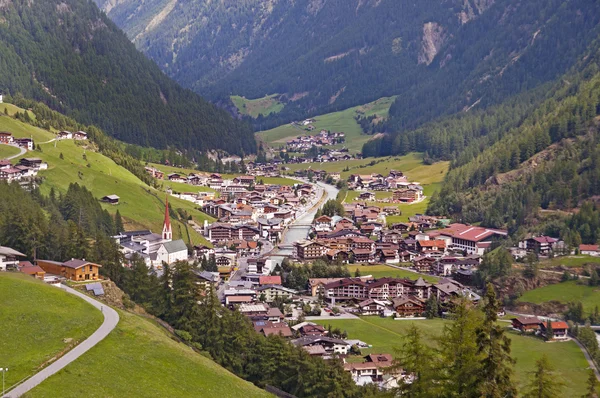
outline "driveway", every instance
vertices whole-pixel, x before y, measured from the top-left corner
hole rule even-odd
[[[13,389],[2,397],[6,398],[19,397],[32,389],[49,377],[57,373],[97,344],[102,340],[115,328],[119,321],[119,315],[114,309],[76,290],[66,286],[60,286],[66,291],[79,297],[91,304],[99,310],[101,310],[104,316],[104,320],[101,326],[89,337],[81,343],[54,362]]]
[[[19,149],[20,151],[21,152],[17,154],[12,156],[6,157],[6,159],[10,160],[18,157],[26,153],[27,151],[25,148],[19,147],[15,145],[8,145]],[[4,144],[2,145],[6,145],[8,144]]]

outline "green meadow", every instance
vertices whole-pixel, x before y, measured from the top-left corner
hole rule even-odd
[[[240,96],[231,96],[230,98],[241,114],[250,116],[255,118],[262,114],[266,116],[272,113],[278,113],[286,106],[276,98],[279,94],[274,94],[255,99],[250,99]]]

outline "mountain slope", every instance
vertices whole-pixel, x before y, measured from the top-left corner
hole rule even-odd
[[[110,134],[124,141],[163,148],[170,146],[203,150],[219,148],[235,153],[255,151],[255,143],[249,127],[233,119],[225,112],[208,103],[190,91],[183,89],[163,74],[155,64],[139,53],[122,32],[91,2],[83,0],[67,0],[60,2],[40,0],[33,3],[23,0],[11,0],[0,3],[0,67],[3,72],[0,77],[0,88],[3,92],[20,93],[29,98],[37,99],[83,123],[97,125]]]
[[[435,118],[473,108],[482,108],[496,104],[517,93],[537,87],[560,76],[572,66],[598,32],[600,4],[584,0],[563,1],[559,0],[444,0],[421,2],[402,0],[248,0],[241,1],[154,0],[140,5],[134,0],[96,0],[139,47],[168,74],[185,86],[222,103],[233,93],[251,99],[278,93],[277,99],[286,104],[282,111],[256,123],[265,129],[308,115],[316,115],[363,104],[384,96],[399,95],[391,110],[388,131],[395,132],[415,128]]]

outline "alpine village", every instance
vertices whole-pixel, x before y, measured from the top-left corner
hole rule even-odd
[[[440,0],[413,2],[402,0],[200,0],[139,2],[135,0],[0,0],[0,333],[1,397],[328,397],[332,398],[511,397],[600,397],[600,2],[585,0]]]

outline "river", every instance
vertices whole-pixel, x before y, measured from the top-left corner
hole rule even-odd
[[[309,232],[311,227],[309,226],[300,226],[294,227],[294,224],[311,224],[315,216],[317,209],[315,208],[294,222],[288,229],[280,245],[284,246],[292,245],[296,242],[307,238]],[[325,201],[336,198],[339,190],[334,186],[319,182],[316,184],[324,190],[326,196]],[[292,253],[292,249],[279,249],[274,255],[268,256],[273,265],[282,263],[284,257],[276,254],[291,255]]]

